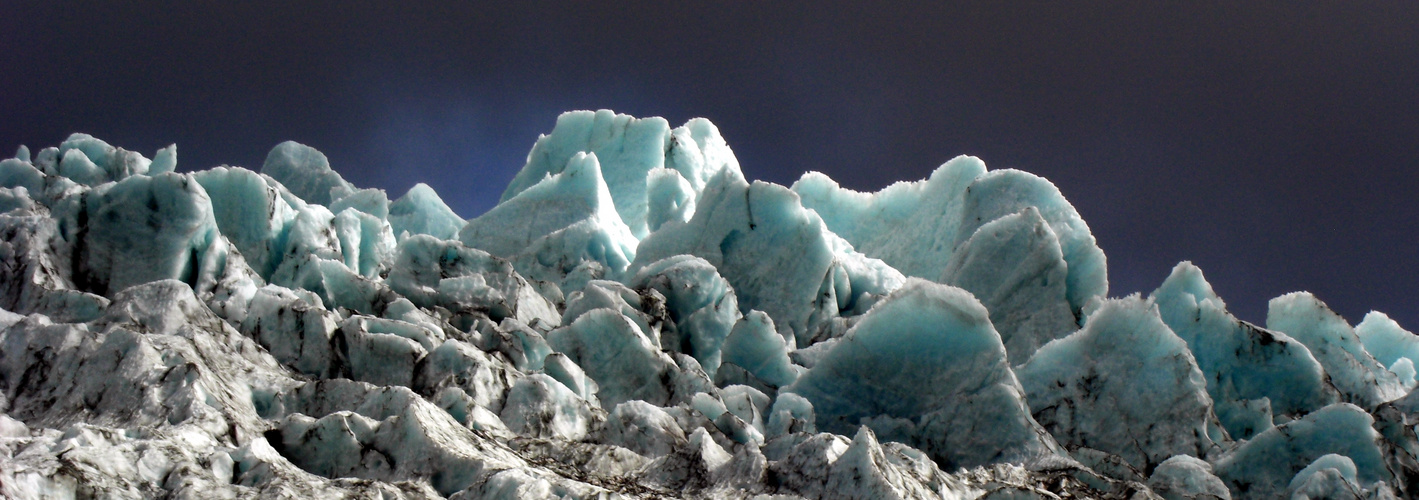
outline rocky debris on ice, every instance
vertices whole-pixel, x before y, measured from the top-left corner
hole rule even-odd
[[[1151,296],[1108,299],[1105,258],[1080,215],[1048,180],[1013,170],[989,171],[974,157],[954,158],[925,179],[866,194],[844,189],[822,174],[808,173],[791,188],[747,180],[723,136],[704,118],[672,129],[665,120],[595,112],[567,112],[536,144],[497,207],[466,222],[425,184],[398,198],[345,181],[316,149],[290,141],[275,146],[258,172],[230,165],[178,173],[175,145],[149,159],[83,134],[0,162],[0,495],[9,498],[811,498],[1388,498],[1413,495],[1419,486],[1419,397],[1413,393],[1419,338],[1379,312],[1352,328],[1308,293],[1277,298],[1264,329],[1234,318],[1194,266],[1182,262]]]

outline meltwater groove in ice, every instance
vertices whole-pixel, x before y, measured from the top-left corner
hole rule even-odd
[[[790,188],[746,178],[728,143],[709,120],[694,118],[680,127],[603,110],[566,113],[538,140],[497,207],[466,220],[425,183],[392,200],[384,190],[348,183],[317,149],[290,141],[275,146],[259,168],[178,165],[175,144],[146,157],[84,134],[0,161],[0,496],[8,498],[729,498],[752,499],[1007,498],[1393,498],[1419,495],[1419,393],[1413,393],[1419,336],[1375,311],[1353,328],[1313,295],[1296,292],[1273,300],[1265,329],[1235,318],[1193,264],[1181,262],[1151,295],[1108,299],[1106,258],[1082,217],[1050,181],[1016,170],[991,170],[972,156],[952,159],[923,180],[897,183],[876,193],[853,193],[819,172],[806,174]]]

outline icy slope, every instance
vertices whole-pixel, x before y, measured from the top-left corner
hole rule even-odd
[[[1273,299],[1267,329],[1236,320],[1193,265],[1182,262],[1151,296],[1109,299],[1105,257],[1080,215],[1048,180],[962,156],[922,180],[859,194],[811,172],[790,188],[746,179],[726,140],[703,118],[672,129],[663,118],[639,119],[603,110],[566,113],[536,144],[497,207],[466,222],[422,183],[399,198],[346,182],[318,150],[291,141],[275,146],[258,172],[230,165],[179,174],[175,145],[146,158],[83,134],[0,162],[0,496],[8,498],[1063,498],[1387,498],[1419,495],[1419,394],[1413,394],[1419,338],[1379,312],[1353,327],[1308,293]]]

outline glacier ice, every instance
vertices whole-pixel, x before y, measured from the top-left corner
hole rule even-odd
[[[279,182],[294,195],[307,202],[324,206],[330,206],[332,201],[356,191],[354,187],[331,168],[328,158],[322,153],[314,148],[292,141],[286,141],[273,148],[263,163],[260,172]]]
[[[388,220],[394,234],[402,237],[406,234],[423,234],[446,240],[455,238],[466,222],[450,209],[430,186],[419,182],[403,196],[387,204]],[[382,208],[379,204],[381,200],[376,197],[369,213],[376,216]],[[357,200],[350,200],[351,206],[367,206],[371,203]],[[361,193],[355,193],[340,200],[361,196]]]
[[[636,289],[653,290],[661,296],[670,320],[662,326],[661,347],[692,355],[712,378],[721,363],[722,346],[741,317],[733,290],[709,263],[699,257],[680,255],[656,262],[639,269],[629,282]]]
[[[805,207],[815,210],[834,233],[849,241],[861,252],[877,257],[907,275],[932,280],[940,279],[955,250],[966,188],[978,177],[986,172],[985,164],[976,158],[963,156],[949,161],[933,171],[928,179],[918,182],[899,182],[876,193],[860,193],[841,187],[824,173],[808,172],[790,188],[799,194]],[[931,220],[936,222],[910,231],[901,230],[920,220]]]
[[[103,141],[84,133],[75,133],[61,143],[56,154],[61,158],[58,169],[61,175],[81,184],[93,186],[110,181],[119,181],[134,175],[148,174],[151,161],[138,153],[114,147]]]
[[[1212,465],[1201,459],[1188,455],[1175,455],[1159,464],[1148,479],[1148,486],[1158,495],[1169,500],[1186,500],[1210,498],[1229,500],[1231,495],[1225,484],[1213,474]]]
[[[1166,459],[1179,455],[1205,457],[1214,452],[1223,436],[1212,429],[1218,427],[1202,375],[1185,343],[1172,332],[1160,318],[1156,306],[1136,296],[1107,300],[1091,313],[1083,329],[1046,345],[1016,371],[1035,419],[1063,445],[1072,448],[1089,448],[1119,456],[1136,469],[1149,473]]]
[[[555,307],[537,287],[516,273],[508,262],[451,240],[442,240],[426,235],[416,235],[399,243],[394,252],[394,265],[387,279],[390,289],[421,308],[443,308],[461,323],[478,313],[496,322],[510,317],[526,323],[540,322],[549,325],[556,325],[561,321]]]
[[[1308,293],[1275,298],[1264,328],[1237,319],[1192,263],[1181,262],[1148,297],[1108,298],[1106,259],[1081,216],[1050,181],[1016,170],[988,170],[979,158],[956,157],[924,179],[859,194],[818,173],[807,173],[790,188],[746,178],[728,143],[708,120],[695,118],[678,127],[603,110],[565,113],[536,144],[495,208],[466,220],[423,183],[398,198],[345,181],[320,151],[292,141],[278,144],[257,171],[235,166],[178,170],[176,144],[147,157],[84,134],[0,161],[0,496],[150,498],[843,498],[1392,498],[1419,495],[1419,393],[1414,393],[1419,337],[1375,311],[1354,327]]]
[[[1188,261],[1177,265],[1167,279],[1149,297],[1158,307],[1162,319],[1173,332],[1185,341],[1205,379],[1217,416],[1232,438],[1247,439],[1272,427],[1275,420],[1288,421],[1338,401],[1339,396],[1323,369],[1305,345],[1281,332],[1264,329],[1237,319],[1227,312],[1225,304],[1206,281],[1201,270]]]
[[[1364,498],[1361,487],[1357,483],[1357,470],[1352,460],[1342,455],[1328,454],[1317,459],[1296,475],[1290,483],[1287,489],[1290,498]]]
[[[1362,342],[1347,322],[1312,295],[1305,292],[1296,292],[1272,299],[1267,317],[1267,327],[1286,333],[1306,345],[1326,371],[1345,401],[1367,408],[1402,397],[1405,393],[1395,374],[1384,367],[1364,348]]]
[[[640,119],[606,110],[596,112],[584,111],[569,112],[559,116],[552,132],[539,138],[528,156],[528,162],[504,191],[501,201],[507,202],[551,175],[560,174],[575,163],[571,160],[578,154],[594,155],[605,163],[606,183],[615,210],[637,239],[648,235],[649,195],[648,176],[656,168],[676,170],[695,192],[703,190],[708,180],[725,171],[740,173],[737,160],[716,127],[706,119],[694,119],[672,131],[665,119],[657,117]],[[664,187],[658,187],[656,195],[663,195]]]
[[[1378,482],[1395,482],[1392,472],[1386,464],[1379,444],[1381,439],[1372,426],[1373,418],[1358,407],[1347,403],[1337,403],[1314,412],[1302,418],[1273,428],[1261,433],[1215,463],[1216,474],[1235,492],[1249,498],[1266,498],[1280,496],[1292,484],[1292,480],[1314,461],[1332,454],[1347,457],[1356,469],[1356,477],[1366,485],[1373,485]]]
[[[285,241],[299,210],[287,203],[271,178],[242,168],[217,167],[192,175],[208,194],[215,221],[220,231],[242,254],[248,264],[264,278],[269,279],[286,254]]]
[[[586,265],[595,265],[588,273],[595,278],[619,278],[634,257],[637,241],[616,210],[596,155],[579,153],[567,161],[563,170],[520,192],[483,215],[470,221],[458,232],[458,238],[467,245],[513,261],[520,273],[533,278],[561,283]]]
[[[798,347],[804,347],[837,317],[863,313],[871,302],[902,285],[903,275],[880,261],[855,252],[847,242],[829,232],[815,212],[801,206],[798,195],[781,186],[756,181],[750,185],[736,170],[725,170],[709,180],[690,222],[670,222],[641,241],[628,271],[634,273],[651,264],[678,255],[694,255],[709,263],[734,288],[741,313],[759,309],[775,319],[776,324],[792,333]]]
[[[1047,463],[1064,452],[1030,415],[1023,390],[1007,363],[1004,348],[990,324],[984,307],[970,294],[957,288],[914,279],[876,305],[825,357],[785,390],[799,395],[812,402],[818,429],[846,433],[860,425],[872,426],[880,436],[918,447],[946,467],[971,467],[1001,462]]]
[[[618,282],[605,280],[591,280],[584,287],[566,298],[561,319],[561,325],[569,325],[586,313],[598,309],[613,309],[635,323],[657,349],[663,348],[662,330],[668,320],[664,311],[664,297],[653,291],[638,291]]]
[[[1355,333],[1360,339],[1366,352],[1370,353],[1381,365],[1386,367],[1398,377],[1402,385],[1407,389],[1412,389],[1415,384],[1415,363],[1419,361],[1419,337],[1403,328],[1396,322],[1383,313],[1371,310],[1354,329]]]
[[[689,364],[682,363],[686,358],[676,359],[656,348],[644,332],[626,317],[611,309],[597,309],[583,315],[570,324],[552,331],[546,337],[552,350],[564,353],[599,384],[599,397],[605,405],[613,407],[628,400],[640,400],[656,404],[686,401],[696,393],[687,390],[710,385],[708,379],[700,367],[691,360]]]
[[[1008,169],[988,172],[976,178],[966,190],[957,242],[963,242],[978,228],[1000,217],[1015,213],[1028,207],[1035,207],[1056,235],[1069,270],[1066,277],[1067,299],[1074,310],[1080,310],[1090,298],[1106,295],[1108,287],[1105,255],[1097,245],[1086,223],[1052,183],[1040,177],[1024,172]]]
[[[589,432],[597,415],[591,404],[557,380],[545,374],[532,374],[517,381],[509,390],[500,418],[511,430],[519,435],[538,438],[553,437],[574,441],[580,440]]]
[[[357,190],[332,201],[328,208],[334,213],[340,213],[347,209],[354,209],[386,222],[390,222],[390,201],[386,192],[381,189],[368,188]]]
[[[199,183],[188,175],[164,174],[156,177],[134,176],[115,183],[106,184],[78,196],[64,199],[72,203],[53,208],[59,217],[64,238],[74,246],[72,272],[78,286],[103,296],[135,285],[165,279],[177,279],[191,284],[224,253],[208,196]]]
[[[782,387],[794,383],[800,374],[787,355],[788,349],[784,339],[776,332],[771,318],[761,311],[752,311],[736,322],[724,342],[721,359],[725,363],[729,363],[742,368],[758,379],[775,387]]]
[[[958,157],[938,168],[928,179],[913,183],[897,183],[877,193],[867,194],[844,189],[822,174],[808,173],[792,189],[803,197],[804,206],[818,211],[829,228],[850,242],[866,255],[881,259],[907,275],[936,281],[949,280],[947,267],[963,242],[972,238],[978,229],[1002,217],[1033,207],[1049,225],[1056,236],[1068,268],[1066,276],[1067,298],[1076,315],[1090,297],[1104,296],[1108,290],[1105,258],[1084,221],[1053,184],[1043,178],[1015,170],[987,171],[983,163],[972,157]],[[936,221],[928,226],[913,223],[922,219]]]
[[[959,245],[947,265],[941,281],[971,292],[991,313],[991,319],[1006,346],[1012,366],[1024,363],[1045,343],[1073,332],[1078,321],[1067,299],[1066,278],[1069,266],[1064,260],[1058,239],[1035,207],[1028,207],[1018,213],[1004,216],[980,227],[970,238]]]

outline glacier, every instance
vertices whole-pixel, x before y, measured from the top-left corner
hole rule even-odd
[[[1045,178],[963,156],[947,161],[926,178],[866,193],[846,189],[824,174],[809,171],[790,187],[750,179],[715,124],[698,117],[681,125],[602,110],[565,112],[534,145],[495,208],[465,220],[425,183],[398,197],[346,181],[320,150],[291,141],[276,145],[256,170],[231,165],[179,170],[176,144],[145,157],[80,132],[36,152],[23,145],[0,165],[0,498],[431,498],[1056,499],[1405,498],[1419,496],[1419,337],[1380,311],[1353,326],[1311,293],[1297,292],[1272,299],[1264,327],[1236,318],[1194,264],[1181,261],[1151,293],[1110,297],[1106,257],[1079,211]]]

